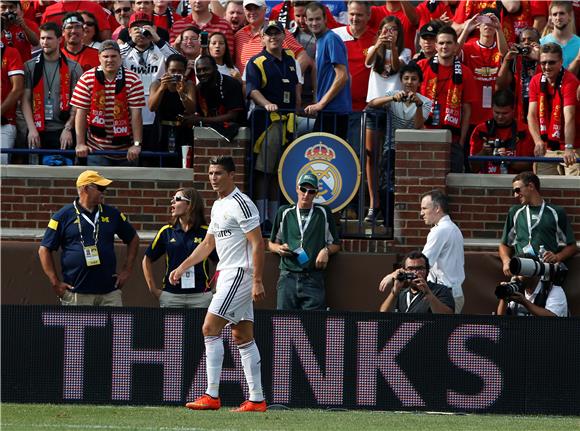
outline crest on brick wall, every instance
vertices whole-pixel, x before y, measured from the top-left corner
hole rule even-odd
[[[361,174],[360,164],[357,155],[347,142],[337,136],[327,133],[316,132],[307,134],[293,141],[286,149],[281,158],[278,173],[281,190],[287,200],[294,204],[297,199],[296,185],[299,178],[304,174],[309,172],[317,176],[319,183],[319,193],[315,199],[316,203],[325,204],[334,212],[340,211],[351,201],[357,192],[360,184]]]

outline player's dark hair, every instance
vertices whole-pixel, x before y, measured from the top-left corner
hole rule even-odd
[[[210,166],[213,165],[218,165],[223,167],[228,173],[231,172],[235,172],[235,164],[232,157],[230,156],[226,156],[220,155],[222,156],[216,156],[211,158],[209,161]]]

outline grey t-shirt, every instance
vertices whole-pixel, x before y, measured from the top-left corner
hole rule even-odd
[[[424,295],[421,291],[415,294],[408,287],[401,290],[396,300],[395,307],[395,312],[410,313],[432,313],[429,302],[424,297]],[[449,307],[453,310],[455,309],[455,303],[452,294],[451,289],[446,286],[428,281],[427,283],[434,296],[438,298],[441,302]]]
[[[45,121],[45,131],[56,131],[64,129],[64,122],[59,120],[60,112],[60,103],[61,91],[60,78],[59,61],[44,61],[44,72],[43,79],[45,104],[49,103],[53,106],[53,119]],[[70,89],[70,97],[72,98],[73,91],[76,84],[83,72],[82,68],[77,62],[67,59],[67,63],[69,70],[71,86]],[[25,63],[25,88],[33,91],[33,75],[37,59],[33,58]],[[50,103],[49,101],[49,92],[50,94]]]

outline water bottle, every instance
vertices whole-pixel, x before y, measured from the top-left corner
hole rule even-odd
[[[174,129],[173,125],[169,127],[168,138],[168,150],[170,153],[174,153],[176,148],[176,138]]]
[[[440,122],[440,110],[439,105],[436,101],[433,109],[432,122],[431,124],[434,126],[438,126]]]
[[[494,150],[493,155],[496,156],[500,156],[499,149],[501,146],[501,141],[497,138],[494,143]],[[507,164],[503,159],[500,163],[500,174],[508,174],[508,168]]]
[[[546,250],[544,245],[540,245],[539,250],[539,258],[543,261]]]

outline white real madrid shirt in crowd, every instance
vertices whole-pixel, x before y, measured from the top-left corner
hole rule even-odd
[[[465,278],[464,265],[464,242],[462,234],[456,224],[451,221],[449,215],[445,215],[431,229],[422,253],[428,258],[431,268],[427,280],[444,285],[452,289],[453,297],[463,296],[462,285]]]
[[[150,125],[154,123],[155,118],[155,114],[149,110],[148,101],[151,84],[162,76],[165,72],[165,60],[169,55],[179,53],[166,42],[161,40],[157,43],[151,43],[150,47],[142,52],[137,49],[132,41],[121,46],[121,55],[123,59],[123,65],[129,70],[137,74],[142,80],[144,89],[146,106],[142,109],[143,125]]]
[[[236,187],[229,195],[214,202],[211,212],[211,222],[207,233],[214,235],[219,262],[216,270],[222,270],[236,268],[242,268],[253,271],[252,252],[252,247],[245,235],[260,225],[257,207],[251,200]]]

